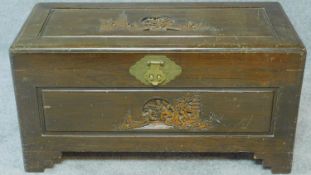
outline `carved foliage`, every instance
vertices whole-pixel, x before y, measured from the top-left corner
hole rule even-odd
[[[134,120],[130,114],[121,126],[121,129],[172,129],[170,128],[177,129],[195,129],[193,130],[202,129],[207,129],[214,126],[209,125],[212,123],[209,121],[205,121],[200,118],[200,100],[198,95],[187,95],[187,96],[175,99],[172,103],[164,99],[160,98],[154,98],[148,101],[143,107],[142,113],[138,120]]]
[[[128,19],[128,15],[123,11],[117,18],[113,19],[102,19],[100,22],[100,31],[106,32],[117,31],[198,31],[215,30],[215,28],[211,27],[205,25],[201,22],[198,23],[187,20],[183,20],[186,22],[181,23],[177,23],[172,17],[166,16],[154,16],[144,17],[139,21],[134,22],[130,23]]]

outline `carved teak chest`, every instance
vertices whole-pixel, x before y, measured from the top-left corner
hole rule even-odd
[[[144,3],[122,4],[79,4],[43,3],[36,6],[10,49],[11,59],[23,146],[24,162],[26,171],[41,171],[50,166],[66,152],[206,152],[235,153],[244,152],[253,154],[254,159],[261,159],[264,166],[271,168],[273,173],[290,173],[300,93],[306,54],[305,49],[281,7],[278,3],[160,3],[148,4]]]

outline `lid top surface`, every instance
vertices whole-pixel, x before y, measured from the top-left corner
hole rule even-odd
[[[121,50],[176,49],[195,49],[232,48],[294,48],[303,46],[297,35],[281,7],[278,3],[152,3],[121,3],[117,4],[109,3],[92,4],[72,3],[41,3],[36,6],[29,17],[16,40],[12,45],[12,49],[21,50],[102,50]]]

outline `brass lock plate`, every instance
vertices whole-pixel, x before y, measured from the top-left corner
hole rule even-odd
[[[182,70],[182,68],[173,61],[164,55],[146,55],[146,56],[134,64],[134,65],[130,67],[129,71],[131,75],[133,75],[136,79],[140,80],[143,84],[148,85],[157,86],[166,84],[172,80],[174,80],[177,76],[181,74]]]

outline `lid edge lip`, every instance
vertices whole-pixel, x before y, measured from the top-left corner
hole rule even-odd
[[[298,46],[296,47],[288,47],[268,48],[270,47],[264,48],[145,48],[147,47],[141,48],[10,48],[10,53],[66,53],[231,53],[229,52],[238,53],[254,53],[258,52],[275,53],[283,52],[290,53],[301,52],[306,53],[306,48],[303,46]]]

